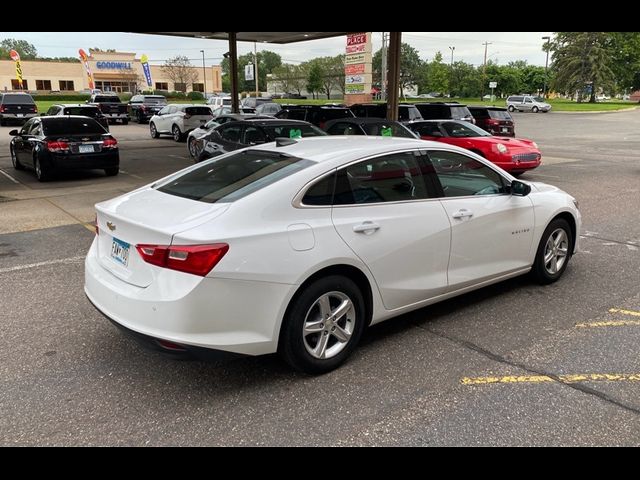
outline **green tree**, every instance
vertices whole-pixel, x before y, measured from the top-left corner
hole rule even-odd
[[[449,92],[449,84],[451,76],[451,71],[450,66],[444,64],[442,54],[438,51],[432,61],[428,63],[427,76],[427,87],[426,92],[434,92],[445,93]]]
[[[474,66],[463,61],[456,61],[453,66],[453,71],[451,77],[451,95],[461,97],[475,97],[480,95],[481,87],[480,88],[481,74],[481,70],[476,69]]]
[[[9,52],[12,50],[16,50],[20,56],[21,60],[34,60],[37,56],[37,51],[35,46],[24,40],[19,40],[11,38],[7,38],[0,42],[0,58],[4,59],[9,58]]]
[[[585,95],[589,96],[589,103],[596,103],[596,95],[599,89],[611,89],[615,86],[614,61],[612,54],[612,46],[611,35],[606,32],[556,32],[551,46],[554,76],[552,88],[558,91],[571,92],[578,92],[578,102],[582,101]]]
[[[280,55],[274,52],[266,50],[257,52],[259,88],[266,91],[267,81],[267,74],[273,74],[274,70],[283,64]],[[244,76],[245,66],[249,64],[254,64],[254,53],[250,52],[238,57],[238,83],[239,91],[246,91],[255,90],[255,80],[245,81]],[[227,77],[226,84],[229,85],[228,89],[230,90],[230,79],[229,75],[230,69],[230,62],[228,58],[224,58],[221,64],[223,75]],[[223,89],[227,90],[224,77],[223,78]]]
[[[400,90],[400,95],[404,97],[404,89],[411,85],[418,85],[421,77],[424,71],[423,62],[420,58],[417,50],[412,47],[408,44],[402,42],[401,47],[400,72],[399,86]],[[374,55],[372,60],[373,78],[373,83],[381,83],[382,49],[379,49]]]
[[[313,60],[320,68],[322,72],[321,89],[328,99],[330,99],[331,93],[334,89],[339,89],[342,87],[341,91],[344,91],[344,63],[342,54],[334,57],[329,56],[317,58]]]
[[[322,68],[316,59],[309,62],[309,69],[308,71],[306,88],[309,93],[311,93],[314,99],[316,98],[316,93],[322,90],[323,75]]]
[[[611,67],[615,74],[617,90],[622,91],[635,90],[640,89],[640,32],[610,32],[611,52],[613,60]]]

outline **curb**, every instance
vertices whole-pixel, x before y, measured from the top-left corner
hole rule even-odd
[[[640,109],[640,105],[635,107],[625,108],[617,110],[606,110],[584,111],[552,111],[548,113],[576,115],[577,114],[605,114],[618,113]]]

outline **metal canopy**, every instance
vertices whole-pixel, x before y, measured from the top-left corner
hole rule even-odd
[[[264,42],[269,43],[284,44],[333,37],[345,35],[350,32],[236,32],[236,41]],[[228,32],[133,32],[136,33],[141,33],[198,38],[226,40],[230,37]]]

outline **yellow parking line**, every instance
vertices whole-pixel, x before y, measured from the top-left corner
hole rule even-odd
[[[608,310],[611,313],[619,313],[625,315],[635,316],[640,317],[640,311],[612,308]]]
[[[583,323],[579,323],[575,324],[575,327],[580,328],[597,327],[620,326],[636,326],[640,325],[640,320],[621,320],[617,321],[603,321]]]
[[[633,382],[640,381],[640,373],[633,374],[605,373],[589,373],[586,374],[559,375],[557,379],[549,376],[543,375],[504,376],[500,377],[495,376],[479,377],[465,377],[460,380],[463,385],[476,385],[502,383],[504,384],[517,383],[547,383],[551,382],[568,383],[575,383],[591,381],[626,381]]]

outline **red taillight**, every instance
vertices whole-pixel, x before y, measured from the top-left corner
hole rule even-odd
[[[38,112],[37,108],[38,107],[34,105],[32,108],[33,108],[32,112],[36,113]]]
[[[145,262],[161,267],[176,270],[201,276],[206,276],[224,256],[229,248],[228,244],[218,243],[219,244],[197,245],[178,245],[170,246],[141,244],[135,246],[140,255]]]
[[[0,112],[3,113],[6,111],[6,107],[4,106],[0,106]]]
[[[46,144],[46,148],[51,152],[60,152],[69,151],[69,145],[67,142],[59,141],[47,141]]]
[[[108,148],[106,149],[112,148],[116,148],[117,146],[117,142],[115,138],[111,137],[107,137],[103,142],[103,148]]]
[[[499,125],[501,121],[493,119],[489,119],[485,122],[489,125]]]

